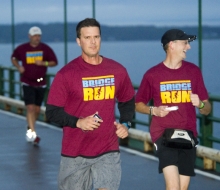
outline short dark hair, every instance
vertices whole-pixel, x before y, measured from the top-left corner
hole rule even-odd
[[[77,38],[80,38],[81,34],[80,32],[81,28],[86,27],[98,27],[100,32],[100,36],[101,34],[101,30],[99,22],[95,19],[93,18],[87,18],[81,21],[77,24],[76,29]]]

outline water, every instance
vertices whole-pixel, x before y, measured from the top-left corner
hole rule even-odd
[[[114,41],[110,42],[102,42],[102,45],[100,54],[106,57],[111,58],[119,62],[126,67],[129,74],[134,85],[135,84],[140,84],[142,77],[146,70],[158,63],[162,61],[165,57],[165,53],[161,47],[160,42],[156,41],[138,41],[132,42],[128,41],[124,42],[119,42]],[[202,48],[203,56],[202,71],[207,89],[210,94],[216,95],[220,96],[220,79],[219,74],[220,70],[220,66],[219,62],[220,58],[220,40],[204,40],[202,43],[203,47]],[[56,54],[59,62],[58,66],[51,68],[47,71],[51,73],[56,73],[60,68],[64,66],[64,43],[47,43],[52,47]],[[0,65],[11,66],[10,57],[12,52],[12,48],[11,44],[0,44]],[[186,60],[194,63],[198,66],[198,41],[191,42],[191,49],[187,51],[187,56]],[[68,44],[68,62],[81,54],[81,49],[76,43],[72,42]],[[220,138],[220,124],[214,123],[214,133],[216,137]],[[215,103],[214,110],[214,116],[220,117],[220,103]],[[137,114],[137,119],[143,119],[147,121],[147,117],[139,114]],[[220,147],[220,146],[214,144],[214,147]]]
[[[142,77],[146,70],[163,60],[165,56],[165,53],[162,48],[159,42],[155,41],[124,42],[114,42],[102,42],[102,45],[100,54],[106,57],[111,58],[119,62],[126,67],[133,83],[136,84],[140,84]],[[220,64],[218,63],[220,59],[220,40],[204,40],[202,49],[203,55],[203,62],[202,69],[204,80],[208,90],[211,94],[220,95],[220,84],[219,86],[220,78],[218,73],[220,70]],[[59,65],[53,68],[49,68],[49,72],[56,73],[64,64],[64,43],[48,43],[53,49],[58,57]],[[12,46],[9,44],[0,44],[0,65],[11,66],[10,57],[12,50]],[[194,63],[198,66],[198,41],[191,42],[191,49],[187,52],[187,56],[186,60]],[[73,43],[68,43],[68,61],[69,61],[81,54],[81,50],[76,43],[72,42]]]

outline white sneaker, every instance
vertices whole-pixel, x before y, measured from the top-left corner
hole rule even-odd
[[[28,129],[26,133],[26,138],[27,142],[34,142],[37,136],[36,132],[31,130],[32,129]]]

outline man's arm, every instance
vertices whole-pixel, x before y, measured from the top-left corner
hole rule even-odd
[[[209,101],[208,100],[204,100],[204,101],[200,101],[200,105],[196,107],[199,107],[197,108],[201,107],[202,103],[202,102],[204,103],[204,107],[200,108],[199,110],[200,114],[207,115],[211,112],[211,105]],[[146,114],[150,114],[150,106],[148,106],[142,102],[139,102],[135,104],[136,108],[136,111],[140,113]],[[167,113],[166,109],[165,111],[165,106],[160,106],[158,107],[153,107],[152,110],[152,115],[154,115],[162,117],[166,115]]]
[[[118,102],[118,108],[120,113],[120,117],[119,122],[121,123],[125,123],[130,122],[131,124],[135,111],[135,101],[134,96],[132,99],[126,102]]]
[[[35,64],[39,66],[52,67],[57,65],[57,62],[53,61],[43,61],[37,60],[36,59]]]
[[[191,101],[193,106],[197,107],[199,110],[200,114],[207,115],[211,112],[211,105],[208,100],[209,99],[205,100],[200,100],[199,96],[196,94],[191,93],[190,96]]]
[[[53,67],[57,65],[57,62],[53,61],[48,61],[48,67]]]
[[[200,102],[200,106],[199,107],[203,106],[201,107],[203,108],[199,108],[199,110],[200,114],[207,115],[211,112],[211,105],[209,101],[208,100],[204,100]]]
[[[139,102],[135,104],[135,110],[140,113],[146,114],[150,114],[150,106],[148,106],[142,102]]]
[[[11,60],[12,64],[19,70],[20,65],[19,64],[18,60],[14,57],[12,57]]]
[[[128,131],[131,126],[131,124],[135,111],[135,101],[134,96],[132,99],[126,102],[118,102],[118,107],[120,114],[119,122],[118,124],[115,120],[114,124],[116,127],[116,134],[118,137],[123,139],[127,137],[128,135]]]
[[[12,64],[16,67],[21,74],[24,73],[25,70],[24,67],[20,65],[18,60],[14,57],[12,57],[11,60]]]
[[[149,106],[143,103],[144,102],[139,102],[135,104],[136,110],[138,112],[144,114],[148,114],[154,116],[161,117],[165,117],[169,112],[169,111],[165,109],[169,106],[158,106],[160,107]]]
[[[58,124],[58,125],[63,127],[64,126],[69,126],[74,128],[76,127],[76,123],[80,119],[74,116],[72,116],[65,112],[63,107],[54,106],[54,105],[47,104],[46,107],[46,116],[49,121]]]

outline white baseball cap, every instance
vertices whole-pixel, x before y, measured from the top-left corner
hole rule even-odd
[[[38,35],[42,35],[42,32],[40,28],[36,26],[34,26],[29,29],[29,33],[31,36]]]

